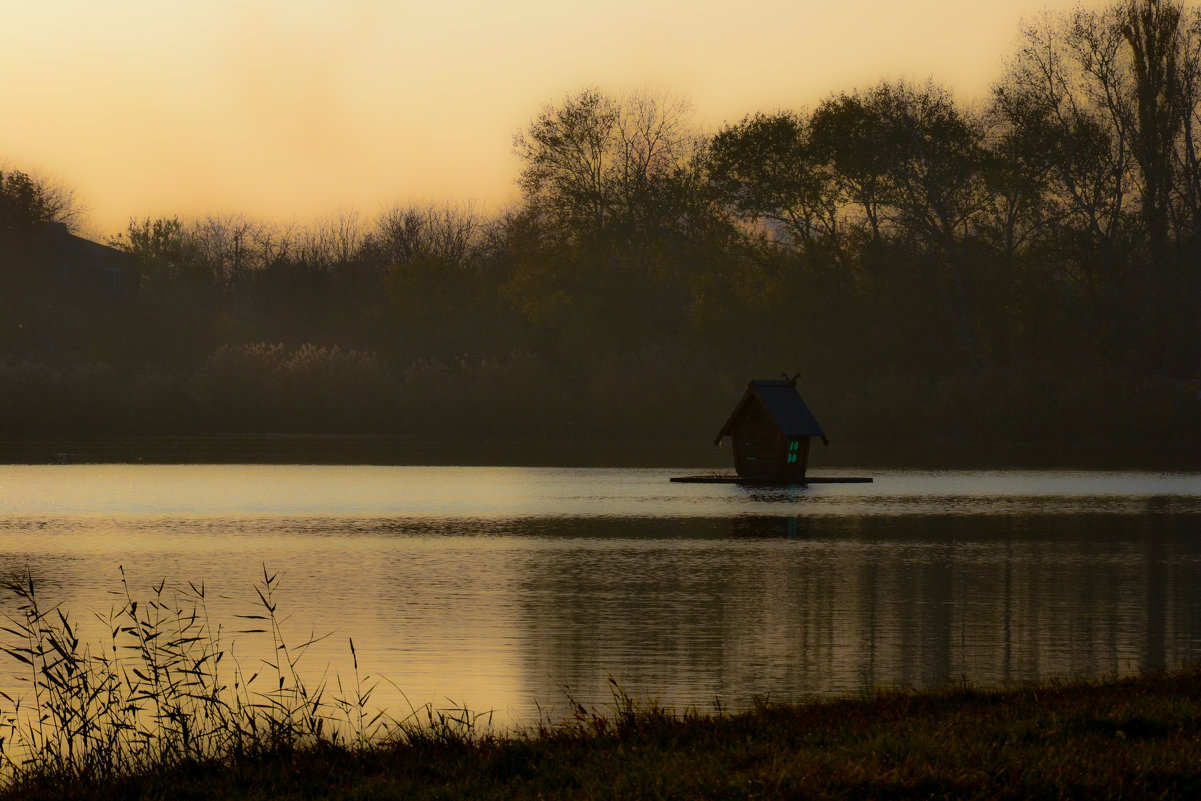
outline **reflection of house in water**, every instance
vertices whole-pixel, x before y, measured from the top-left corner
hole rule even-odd
[[[731,532],[734,537],[742,539],[749,538],[782,538],[795,539],[808,537],[813,521],[808,517],[792,515],[793,516],[739,516],[731,519]]]

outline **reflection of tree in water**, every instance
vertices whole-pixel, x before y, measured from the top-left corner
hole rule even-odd
[[[590,703],[607,701],[606,679],[610,674],[631,692],[656,696],[667,704],[705,707],[717,696],[725,703],[742,704],[759,694],[775,697],[853,692],[866,686],[935,686],[964,680],[987,686],[1070,675],[1105,675],[1185,661],[1201,650],[1201,548],[1169,519],[1145,518],[1149,536],[1131,540],[1126,516],[1013,516],[862,519],[747,517],[724,520],[725,534],[714,530],[714,521],[642,521],[631,540],[587,539],[529,562],[530,572],[519,582],[528,674],[538,700],[556,703],[562,684]]]
[[[531,672],[536,685],[554,679],[584,694],[602,686],[609,672],[633,691],[661,695],[666,702],[702,706],[718,696],[728,703],[746,703],[754,695],[786,696],[850,691],[859,680],[858,661],[874,657],[874,649],[864,649],[860,630],[874,631],[874,609],[855,610],[859,597],[873,597],[874,589],[855,576],[856,564],[865,556],[862,547],[795,549],[788,540],[828,535],[830,526],[798,518],[748,517],[729,520],[727,539],[681,545],[658,540],[650,547],[619,551],[586,548],[555,552],[525,583],[527,622],[534,633]]]
[[[617,549],[599,548],[583,542],[580,548],[556,549],[530,565],[536,572],[526,577],[521,590],[530,642],[526,650],[538,701],[555,703],[562,700],[556,688],[562,684],[586,698],[602,687],[610,673],[624,686],[642,692],[676,696],[680,687],[704,682],[694,668],[721,665],[723,632],[727,626],[722,600],[734,587],[723,567],[700,551],[668,543],[636,542]]]

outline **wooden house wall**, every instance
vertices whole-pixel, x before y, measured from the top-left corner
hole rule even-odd
[[[778,428],[764,404],[757,398],[752,398],[743,408],[731,429],[734,448],[736,469],[739,475],[745,477],[760,477],[779,473],[781,462],[781,439]]]
[[[795,464],[789,464],[785,463],[784,467],[786,472],[790,475],[794,475],[803,479],[806,473],[810,447],[812,439],[811,437],[800,437],[798,443],[798,458]]]
[[[799,437],[797,460],[793,463],[787,463],[788,439],[783,436],[767,407],[757,397],[753,397],[742,409],[729,431],[733,444],[736,472],[743,478],[774,478],[803,480],[806,472],[810,441],[809,437]]]

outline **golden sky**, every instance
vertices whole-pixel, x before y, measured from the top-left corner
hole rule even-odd
[[[515,198],[512,138],[546,104],[590,85],[615,94],[644,89],[688,97],[698,126],[711,131],[755,111],[810,107],[830,93],[869,86],[885,78],[936,79],[967,100],[984,96],[1014,50],[1020,19],[1077,5],[1075,0],[654,0],[491,0],[0,0],[0,120],[0,163],[70,185],[88,210],[87,231],[102,237],[124,229],[131,217],[239,213],[272,221],[308,221],[352,208],[370,217],[397,203],[475,200],[491,211]]]

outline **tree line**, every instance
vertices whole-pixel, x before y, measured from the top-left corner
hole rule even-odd
[[[939,83],[894,81],[832,94],[810,109],[757,112],[708,134],[694,125],[688,103],[665,93],[611,94],[589,87],[544,107],[514,139],[521,198],[513,207],[486,214],[471,203],[397,207],[370,220],[351,210],[308,227],[272,225],[239,216],[135,220],[110,243],[134,259],[141,277],[136,296],[114,313],[58,301],[21,244],[40,223],[74,219],[63,195],[16,171],[0,174],[0,244],[4,249],[0,376],[13,400],[3,433],[305,431],[521,437],[702,438],[717,428],[747,379],[800,370],[809,403],[836,439],[860,441],[1201,443],[1201,166],[1201,10],[1166,0],[1129,0],[1098,10],[1044,15],[1023,23],[1019,45],[988,97],[966,105]]]

